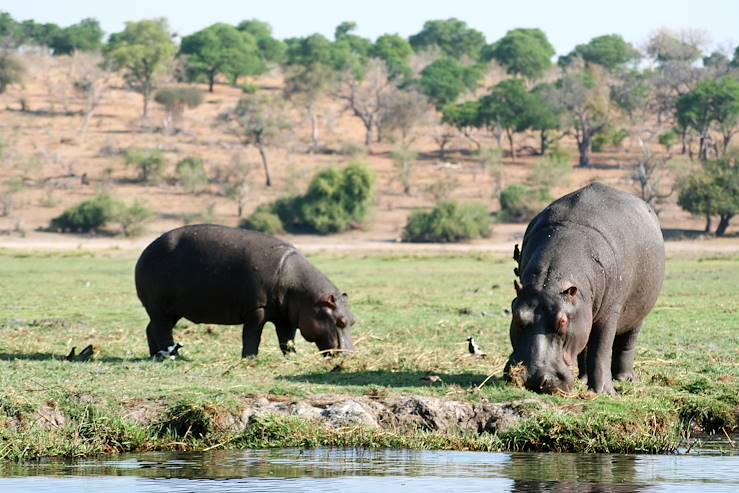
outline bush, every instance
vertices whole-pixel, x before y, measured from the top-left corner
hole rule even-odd
[[[135,200],[131,206],[127,207],[121,203],[114,215],[113,220],[118,223],[121,227],[123,235],[127,237],[133,237],[140,236],[144,231],[144,223],[153,216],[152,211],[142,202]]]
[[[244,83],[239,86],[239,87],[244,94],[254,94],[258,91],[258,87],[256,85],[249,83]]]
[[[265,207],[263,206],[258,208],[247,218],[240,222],[239,228],[247,229],[257,231],[270,235],[281,234],[285,232],[282,222],[277,214],[272,211],[269,206]]]
[[[531,219],[552,200],[548,192],[545,188],[533,188],[520,184],[514,184],[505,188],[501,193],[500,200],[501,210],[498,215],[498,220],[502,222],[525,222]]]
[[[279,199],[267,209],[278,216],[285,230],[292,232],[326,234],[342,232],[358,226],[366,220],[372,200],[373,194],[374,175],[366,165],[358,163],[352,163],[343,170],[329,168],[319,173],[313,178],[305,195]]]
[[[594,137],[592,141],[592,150],[595,152],[601,152],[607,146],[620,147],[623,143],[623,142],[629,134],[627,130],[623,129],[610,129],[605,132],[599,134]]]
[[[132,165],[138,168],[139,172],[139,180],[146,183],[157,183],[160,179],[165,163],[161,150],[148,148],[131,148],[126,151],[125,156],[125,161],[127,165]]]
[[[659,135],[658,140],[659,144],[663,146],[668,153],[672,147],[678,142],[679,136],[677,132],[673,128],[667,132]]]
[[[186,107],[193,108],[198,106],[202,103],[203,99],[202,93],[198,89],[189,87],[167,87],[157,91],[154,97],[154,101],[164,106],[167,111],[182,111]]]
[[[209,179],[206,173],[201,159],[189,157],[182,160],[176,165],[176,169],[177,183],[188,192],[193,193],[198,193],[202,192],[208,187]]]
[[[571,177],[572,171],[571,157],[567,152],[554,146],[547,155],[543,159],[539,159],[534,165],[531,172],[531,180],[536,187],[544,188],[568,185]]]
[[[484,205],[475,203],[461,204],[454,202],[440,202],[431,211],[417,211],[411,214],[403,233],[403,240],[411,242],[455,242],[470,239],[491,236],[490,215]]]
[[[103,194],[89,200],[84,201],[66,210],[59,216],[51,220],[50,229],[59,232],[80,232],[82,233],[98,231],[114,218],[118,204],[113,198],[108,195]]]

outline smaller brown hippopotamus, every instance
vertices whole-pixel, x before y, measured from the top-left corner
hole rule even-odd
[[[262,233],[216,225],[201,224],[178,228],[163,234],[146,247],[136,264],[135,279],[137,293],[150,319],[146,331],[150,355],[171,354],[171,348],[176,346],[173,340],[173,328],[181,317],[196,323],[208,323],[229,325],[242,324],[242,357],[257,356],[264,323],[271,322],[275,325],[280,347],[284,354],[294,351],[294,339],[297,327],[305,339],[316,344],[321,351],[353,351],[351,328],[355,320],[349,309],[347,296],[290,244]]]
[[[513,255],[519,266],[514,270],[521,282],[515,281],[516,297],[513,301],[510,334],[513,351],[504,372],[510,376],[513,365],[523,364],[525,386],[531,390],[549,393],[571,390],[574,380],[570,367],[577,358],[580,377],[594,393],[614,393],[613,380],[630,380],[634,378],[633,367],[637,338],[643,322],[657,300],[664,279],[665,258],[664,243],[658,219],[649,205],[635,196],[595,183],[559,198],[532,219],[526,230],[520,252],[517,244]]]

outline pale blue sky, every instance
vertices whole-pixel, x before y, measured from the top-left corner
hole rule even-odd
[[[539,27],[545,31],[559,54],[567,53],[575,44],[585,42],[598,34],[619,33],[627,40],[639,46],[653,30],[662,27],[703,29],[709,33],[713,45],[733,49],[739,42],[739,1],[733,0],[518,0],[343,0],[203,0],[195,2],[183,0],[0,0],[0,10],[9,12],[17,21],[32,18],[40,22],[55,22],[62,25],[74,23],[85,17],[97,17],[106,33],[122,30],[124,21],[163,16],[168,19],[173,30],[181,34],[189,34],[215,22],[236,23],[244,19],[255,18],[272,23],[276,37],[283,38],[319,32],[331,37],[335,26],[345,20],[355,20],[359,25],[358,34],[373,38],[384,33],[398,33],[405,36],[418,32],[425,20],[458,17],[484,33],[490,42],[500,38],[507,30],[518,27]]]

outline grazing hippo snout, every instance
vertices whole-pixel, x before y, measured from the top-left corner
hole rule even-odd
[[[573,379],[571,373],[540,371],[534,371],[525,381],[525,387],[529,390],[540,393],[553,394],[560,392],[569,393],[573,387]]]

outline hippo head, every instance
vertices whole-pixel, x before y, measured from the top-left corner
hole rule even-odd
[[[346,293],[333,293],[322,297],[316,301],[302,304],[300,309],[298,325],[303,336],[307,341],[315,343],[321,351],[328,351],[324,354],[330,354],[331,350],[338,350],[342,352],[353,352],[354,348],[351,330],[355,320],[348,306],[348,297]]]
[[[588,310],[581,309],[584,304],[577,287],[570,286],[555,294],[550,292],[528,287],[521,288],[516,284],[517,296],[512,303],[512,319],[510,329],[510,337],[513,349],[505,368],[505,374],[511,379],[513,367],[522,363],[523,369],[522,376],[527,389],[543,393],[569,392],[572,388],[574,380],[570,366],[576,362],[577,356],[584,348],[587,342],[589,330]]]

